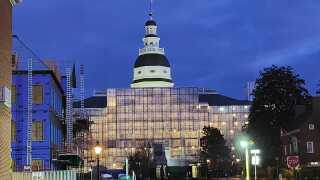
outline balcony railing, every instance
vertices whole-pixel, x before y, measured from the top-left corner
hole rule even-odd
[[[164,54],[164,48],[149,47],[144,47],[146,48],[139,49],[139,55],[141,55],[147,53],[155,53]]]

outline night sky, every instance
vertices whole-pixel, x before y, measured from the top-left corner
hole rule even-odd
[[[158,23],[161,47],[165,48],[167,57],[171,63],[175,85],[179,87],[205,87],[217,90],[222,94],[238,98],[244,98],[244,86],[247,81],[252,81],[256,79],[260,70],[273,64],[280,65],[290,65],[305,79],[310,93],[314,94],[320,73],[320,0],[155,0],[155,18]],[[87,95],[92,94],[93,89],[99,90],[118,87],[128,87],[132,79],[133,65],[138,54],[138,48],[142,46],[142,38],[144,34],[144,23],[147,19],[148,0],[26,0],[14,9],[14,33],[19,35],[40,57],[54,59],[58,61],[75,61],[79,64],[84,64],[86,69],[86,85],[88,89]]]

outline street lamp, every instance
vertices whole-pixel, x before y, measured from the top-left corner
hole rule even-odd
[[[249,149],[248,151],[249,142],[245,140],[241,140],[243,141],[240,141],[240,146],[245,149],[245,155],[246,171],[246,180],[250,180],[250,173],[249,158]]]
[[[212,160],[208,159],[207,158],[206,163],[207,161],[206,166],[207,164],[206,168],[207,172],[206,173],[206,179],[208,179],[209,167],[209,166],[211,162],[211,161]]]
[[[100,175],[99,160],[99,155],[100,155],[102,151],[102,147],[100,145],[98,141],[97,142],[97,143],[95,147],[94,148],[95,153],[97,158],[97,180],[100,180]]]

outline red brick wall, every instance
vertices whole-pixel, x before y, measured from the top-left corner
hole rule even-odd
[[[0,86],[5,86],[11,89],[11,49],[12,41],[11,43],[12,27],[12,8],[11,4],[9,0],[0,0]],[[11,141],[10,143],[11,135],[11,109],[7,107],[0,103],[0,180],[11,180],[10,174],[11,170],[11,158],[10,151]]]

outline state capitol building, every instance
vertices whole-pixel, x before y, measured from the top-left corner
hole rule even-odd
[[[153,152],[160,152],[155,159],[157,164],[162,165],[183,167],[195,162],[199,161],[200,145],[200,139],[202,136],[202,130],[204,126],[210,126],[219,128],[227,141],[228,145],[234,150],[234,138],[242,129],[247,122],[250,106],[250,101],[238,100],[224,96],[215,91],[202,88],[193,87],[183,88],[175,87],[171,74],[170,63],[165,54],[165,49],[160,47],[160,39],[157,33],[158,29],[157,23],[154,19],[151,12],[145,24],[145,35],[143,39],[143,48],[139,50],[139,54],[135,62],[133,72],[133,79],[131,84],[131,88],[115,89],[109,89],[95,93],[92,97],[85,99],[84,104],[86,113],[92,123],[89,132],[88,150],[85,155],[85,164],[90,167],[89,162],[95,159],[95,155],[92,150],[98,140],[103,149],[100,159],[101,165],[109,169],[122,169],[126,158],[131,155],[138,149],[143,149],[148,148]],[[75,112],[80,111],[80,103],[74,103]]]

